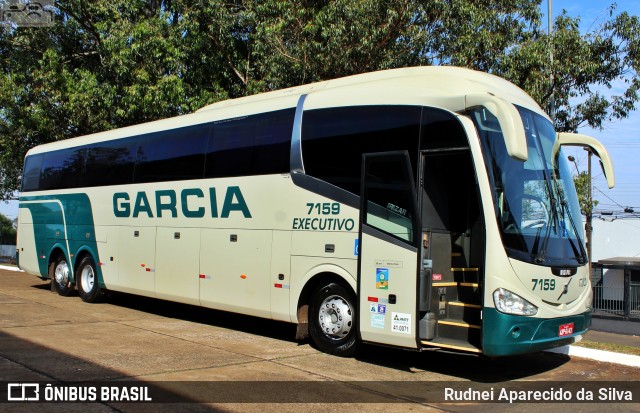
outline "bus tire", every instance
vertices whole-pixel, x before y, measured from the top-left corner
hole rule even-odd
[[[309,308],[309,333],[314,343],[320,351],[343,357],[353,356],[359,347],[359,341],[357,332],[355,298],[352,293],[341,285],[336,283],[322,285],[313,293]]]
[[[70,272],[69,265],[64,254],[58,254],[51,265],[50,274],[52,290],[65,297],[70,296],[74,289],[70,279]]]
[[[99,285],[95,263],[93,259],[90,255],[86,255],[81,261],[78,267],[77,276],[77,281],[78,293],[81,299],[85,302],[91,303],[100,302],[104,296],[104,292]]]

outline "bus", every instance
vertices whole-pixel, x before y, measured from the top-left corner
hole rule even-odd
[[[20,268],[46,281],[63,297],[76,292],[84,302],[98,302],[111,290],[298,324],[295,338],[308,339],[322,352],[350,357],[364,342],[415,350],[437,350],[503,356],[533,352],[576,342],[590,328],[592,294],[577,195],[562,146],[584,146],[600,157],[610,187],[614,184],[613,168],[605,147],[589,136],[555,132],[549,118],[531,97],[510,82],[489,74],[453,67],[415,67],[373,72],[214,103],[194,113],[37,146],[26,154],[19,205],[18,256]]]

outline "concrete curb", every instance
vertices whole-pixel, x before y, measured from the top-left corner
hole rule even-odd
[[[18,268],[14,266],[0,265],[0,269],[9,271],[24,272]]]
[[[640,356],[623,354],[619,353],[576,346],[565,346],[554,349],[546,350],[550,352],[567,355],[574,357],[579,357],[598,361],[623,365],[633,367],[640,367]]]

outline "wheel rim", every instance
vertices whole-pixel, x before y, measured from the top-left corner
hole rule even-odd
[[[69,269],[67,264],[66,261],[62,260],[57,264],[55,269],[54,272],[55,279],[58,284],[62,285],[66,285],[68,284],[69,276]]]
[[[342,297],[334,295],[325,299],[320,306],[318,317],[320,328],[325,336],[331,339],[336,340],[342,339],[348,335],[351,330],[352,324],[352,316],[353,312],[349,302]]]
[[[94,285],[95,279],[95,275],[92,267],[88,265],[83,268],[81,275],[81,281],[84,291],[88,292],[92,290]]]

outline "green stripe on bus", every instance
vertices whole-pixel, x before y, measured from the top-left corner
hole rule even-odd
[[[96,263],[100,262],[95,234],[95,228],[91,203],[87,194],[59,194],[54,196],[25,196],[20,198],[19,208],[25,208],[29,210],[32,216],[39,270],[42,276],[48,276],[48,266],[50,255],[54,248],[61,248],[69,260],[71,267],[75,269],[76,257],[85,250],[92,254]],[[104,287],[100,265],[97,269],[99,284]]]

